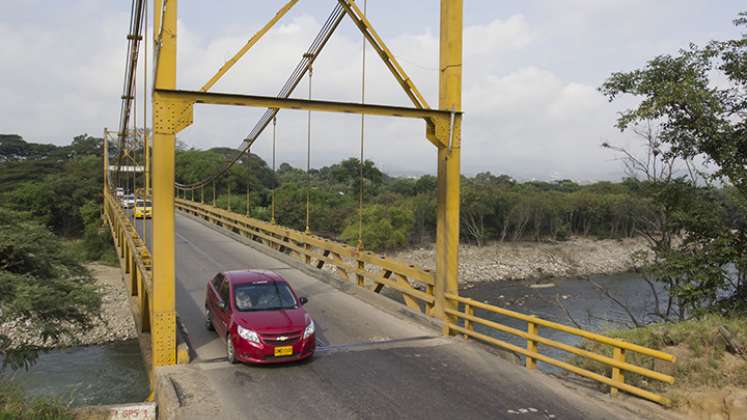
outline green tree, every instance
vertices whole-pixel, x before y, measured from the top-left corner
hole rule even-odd
[[[91,319],[99,310],[100,298],[86,269],[74,258],[61,240],[41,225],[28,219],[27,214],[0,208],[0,324],[11,321],[16,321],[37,332],[45,344],[53,344],[63,336],[71,336],[76,332],[89,327]],[[12,343],[9,337],[0,334],[0,354],[3,360],[3,367],[9,365],[15,368],[28,365],[34,361],[39,351],[30,343]]]
[[[386,206],[375,204],[364,208],[363,215],[362,238],[365,248],[380,251],[390,251],[405,246],[413,228],[414,215],[412,210],[406,206]],[[351,217],[341,235],[342,239],[352,245],[358,244],[358,217]]]
[[[657,124],[658,134],[654,142],[649,142],[649,149],[656,161],[671,162],[676,158],[688,165],[697,156],[716,167],[716,173],[705,175],[706,181],[718,180],[735,186],[739,194],[736,202],[744,202],[747,195],[747,119],[747,35],[739,39],[711,42],[704,46],[693,45],[675,55],[661,55],[648,62],[643,68],[629,72],[614,73],[599,89],[612,101],[623,95],[632,95],[639,99],[637,106],[623,112],[617,122],[619,130],[634,129],[644,123]],[[679,318],[709,310],[734,306],[730,302],[743,301],[747,294],[745,280],[747,269],[747,230],[743,224],[728,222],[733,219],[725,205],[714,198],[723,196],[698,186],[695,178],[659,177],[656,169],[646,182],[653,191],[652,200],[658,211],[659,238],[655,242],[656,260],[652,270],[656,278],[666,282],[670,296],[676,300]],[[735,22],[736,26],[747,24],[747,13],[742,12]],[[628,154],[632,167],[644,168],[650,174],[647,167]],[[682,238],[682,245],[671,246],[674,234]],[[721,77],[725,83],[713,84],[714,77]],[[743,213],[743,208],[732,206],[731,211]],[[732,263],[737,274],[730,273],[728,268]]]
[[[713,41],[702,47],[694,45],[676,55],[661,55],[648,62],[644,68],[628,72],[614,73],[599,89],[612,101],[624,94],[636,96],[641,100],[638,106],[624,111],[618,120],[617,127],[622,130],[646,121],[658,121],[661,141],[672,147],[667,153],[689,159],[698,156],[704,156],[719,168],[716,175],[727,179],[747,195],[747,124],[745,117],[747,110],[747,54],[747,34],[740,39],[721,41]],[[747,12],[741,12],[735,22],[737,26],[747,25]],[[711,82],[715,76],[723,77],[726,83],[722,88]]]

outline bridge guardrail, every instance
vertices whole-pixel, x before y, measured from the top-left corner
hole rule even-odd
[[[446,294],[446,300],[455,304],[456,309],[447,308],[445,312],[452,317],[445,325],[445,329],[459,333],[524,356],[526,368],[536,368],[536,362],[540,361],[584,377],[610,386],[610,391],[613,396],[620,390],[665,405],[671,403],[666,397],[625,382],[625,371],[668,384],[674,383],[674,377],[626,361],[626,351],[673,363],[677,360],[673,355],[602,335],[513,311],[452,294]],[[612,347],[612,357],[556,341],[539,335],[540,327],[562,332]],[[611,368],[611,376],[608,377],[541,353],[539,344],[567,352],[573,355],[599,363]],[[475,309],[527,322],[526,332],[482,317],[475,314]],[[523,348],[475,330],[475,324],[497,331],[526,339],[526,347]]]
[[[150,254],[145,243],[140,237],[133,224],[122,208],[117,198],[108,193],[104,196],[105,217],[111,230],[117,252],[120,259],[121,269],[129,278],[127,285],[131,297],[130,301],[132,310],[135,314],[135,319],[139,332],[150,332],[150,316],[151,310],[149,297],[152,293],[152,266]]]
[[[444,325],[445,334],[457,333],[524,356],[526,367],[532,369],[540,361],[609,386],[612,396],[620,390],[667,406],[671,402],[664,396],[625,382],[625,371],[668,384],[674,383],[674,377],[633,363],[630,359],[626,360],[626,351],[673,363],[677,360],[673,355],[602,335],[498,307],[454,294],[446,293],[446,299],[451,305],[445,309],[448,319]],[[294,255],[309,264],[321,268],[326,264],[336,267],[338,274],[347,281],[354,275],[356,284],[363,287],[370,286],[378,293],[385,285],[400,292],[406,305],[432,316],[434,300],[433,291],[435,283],[434,274],[430,271],[368,251],[359,251],[354,247],[249,217],[203,203],[177,198],[175,204],[177,209],[198,217],[280,251]],[[540,335],[540,327],[569,334],[609,346],[612,350],[612,357],[556,341]],[[609,377],[541,353],[540,345],[551,347],[606,366],[612,370]],[[476,315],[476,309],[526,322],[528,327],[525,331]],[[508,334],[525,339],[527,344],[524,348],[484,333],[485,329]],[[476,331],[475,325],[483,326],[483,332]],[[418,285],[426,290],[418,290]]]
[[[435,301],[433,290],[435,284],[434,275],[431,271],[369,251],[361,251],[354,247],[309,234],[256,219],[206,204],[178,198],[174,202],[177,209],[223,227],[257,242],[297,257],[306,263],[321,269],[326,265],[334,267],[338,276],[347,281],[352,281],[362,287],[369,287],[379,294],[385,286],[400,293],[404,302],[408,307],[430,315]]]

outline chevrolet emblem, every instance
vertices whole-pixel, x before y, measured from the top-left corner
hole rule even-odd
[[[284,341],[288,340],[288,337],[286,336],[279,336],[275,338],[279,341]]]

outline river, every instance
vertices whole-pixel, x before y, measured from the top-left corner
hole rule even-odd
[[[651,287],[638,273],[620,273],[619,274],[597,275],[580,278],[570,278],[524,281],[507,281],[478,283],[460,293],[464,296],[522,313],[595,332],[601,332],[629,327],[633,325],[628,311],[640,321],[650,322],[655,303]],[[526,331],[526,322],[476,309],[476,315],[489,319]],[[540,335],[571,345],[577,345],[583,340],[579,337],[554,330],[540,329]],[[476,330],[493,336],[521,347],[526,347],[526,339],[488,329],[478,325]],[[567,359],[570,354],[542,345],[543,353],[559,359]],[[654,284],[655,289],[663,300],[665,294],[662,284]],[[620,303],[615,303],[612,298]]]
[[[54,350],[41,354],[37,362],[28,371],[20,370],[13,372],[6,372],[5,376],[9,376],[30,395],[39,396],[57,396],[74,406],[125,403],[146,400],[149,390],[148,377],[137,340],[114,343]]]

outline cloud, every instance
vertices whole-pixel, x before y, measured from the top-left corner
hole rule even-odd
[[[465,55],[467,60],[474,55],[493,54],[508,50],[515,50],[525,48],[532,42],[536,35],[523,15],[515,15],[505,20],[495,19],[485,24],[469,25],[464,28]]]
[[[463,171],[468,174],[486,170],[526,178],[570,177],[579,179],[618,178],[623,170],[599,145],[603,139],[626,145],[632,138],[613,129],[616,114],[626,103],[609,104],[595,89],[611,71],[635,68],[655,54],[686,45],[687,41],[720,37],[740,6],[737,1],[727,1],[718,9],[703,1],[692,1],[684,8],[677,2],[570,0],[538,4],[517,1],[498,8],[492,1],[465,3],[463,86]],[[66,143],[82,131],[98,135],[104,126],[114,128],[118,119],[128,13],[127,6],[87,0],[43,4],[32,0],[4,2],[0,8],[0,80],[0,132],[18,133],[30,140]],[[321,26],[321,16],[311,15],[315,8],[296,8],[263,38],[212,90],[275,96]],[[179,88],[198,89],[264,23],[261,17],[229,16],[226,23],[186,3],[179,26]],[[386,26],[392,13],[406,13],[418,8],[407,5],[401,9],[384,4],[372,21],[432,107],[438,106],[438,32],[431,29],[433,13],[414,15],[407,25]],[[425,140],[423,121],[366,116],[365,154],[386,170],[395,173],[434,172],[436,159],[434,147]],[[361,75],[361,35],[346,17],[314,67],[313,98],[359,102]],[[264,110],[259,109],[196,106],[195,124],[178,135],[181,140],[199,148],[239,145]],[[312,166],[326,165],[358,153],[360,125],[359,116],[314,113],[312,117]],[[299,111],[282,111],[278,123],[279,160],[305,167],[307,113]],[[366,102],[410,106],[410,101],[370,47],[367,54]],[[256,145],[254,152],[269,158],[271,145],[269,129]],[[293,96],[307,97],[307,80],[301,82]],[[256,13],[270,16],[273,5],[261,6]]]
[[[615,112],[591,86],[576,82],[566,82],[549,70],[530,66],[502,76],[488,75],[465,90],[464,106],[471,111],[465,116],[463,158],[465,162],[470,162],[472,171],[490,170],[495,173],[505,173],[521,178],[591,178],[608,176],[611,171],[603,164],[608,156],[599,146],[602,136],[616,136],[611,127]]]
[[[320,22],[307,16],[292,19],[270,35],[247,54],[245,63],[237,65],[216,87],[216,91],[247,91],[247,86],[254,86],[262,94],[274,94],[276,87],[281,85],[320,26]],[[400,173],[432,172],[435,168],[435,150],[424,138],[423,122],[368,117],[366,155],[380,164]],[[315,64],[313,97],[347,101],[360,101],[361,55],[361,42],[356,33],[338,31]],[[525,17],[518,15],[505,19],[495,19],[480,25],[468,25],[465,29],[464,55],[475,62],[490,63],[496,54],[506,50],[516,50],[528,46],[534,36]],[[432,106],[437,106],[438,58],[438,35],[426,30],[421,33],[405,33],[386,41]],[[358,117],[315,114],[313,120],[314,166],[324,165],[356,154],[358,141]],[[188,71],[183,80],[196,86],[208,78],[211,73],[245,41],[242,36],[227,36],[211,39],[200,39],[182,25],[180,39],[191,58],[179,64]],[[201,114],[195,126],[180,137],[189,144],[206,147],[224,144],[226,137],[239,138],[249,130],[251,124],[236,125],[237,111],[219,114],[208,111]],[[366,102],[410,106],[409,100],[376,54],[369,47],[366,72]],[[285,149],[280,157],[297,165],[305,165],[306,113],[282,111],[280,117]],[[465,79],[465,110],[475,115],[492,111],[504,112],[494,107],[500,104],[479,97],[472,101],[469,92],[478,90],[487,76]],[[520,99],[522,89],[535,88],[533,80],[525,87],[525,81],[507,80],[516,93],[512,97]],[[296,90],[295,97],[306,97],[307,85],[304,80]],[[267,141],[261,139],[254,152],[263,153],[268,146]],[[218,135],[213,127],[220,127],[224,133],[231,131],[231,135]],[[503,108],[515,110],[514,104],[505,103]],[[471,162],[465,161],[465,170],[470,171]],[[395,157],[391,150],[399,151]],[[481,121],[476,118],[467,121]],[[261,63],[253,66],[248,63]]]

